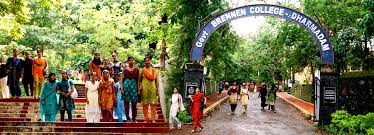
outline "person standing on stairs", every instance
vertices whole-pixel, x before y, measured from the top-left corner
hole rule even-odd
[[[117,60],[117,55],[116,53],[112,53],[112,58],[113,60],[110,64],[110,65],[113,69],[113,73],[112,77],[116,83],[120,81],[119,77],[121,74],[121,68],[122,64],[121,62]]]
[[[90,75],[90,80],[92,81],[87,81],[85,85],[85,87],[87,98],[87,103],[85,108],[86,118],[87,122],[100,122],[100,114],[99,97],[98,99],[99,92],[98,94],[99,83],[97,80],[96,76],[96,72],[92,72]]]
[[[56,88],[57,86],[56,77],[55,73],[50,73],[48,76],[48,81],[46,81],[43,85],[40,98],[40,115],[43,121],[48,122],[55,122],[56,118],[57,110],[58,110],[57,103]]]
[[[12,98],[15,97],[17,98],[21,96],[20,82],[20,78],[22,78],[21,70],[22,70],[21,64],[21,60],[22,59],[18,58],[18,51],[17,49],[13,49],[13,57],[8,58],[6,65],[7,69],[8,76],[7,85],[8,85],[10,89],[10,93]]]
[[[124,99],[125,108],[125,112],[127,121],[136,122],[137,112],[137,103],[139,100],[140,93],[138,91],[138,82],[139,72],[138,68],[134,67],[135,60],[134,59],[134,58],[130,56],[130,57],[127,58],[127,62],[128,66],[125,67],[121,75],[120,83],[122,84],[121,87],[121,92],[123,101]],[[131,103],[131,109],[132,119],[130,119],[130,105]]]
[[[0,55],[0,91],[2,92],[1,95],[2,93],[2,98],[10,98],[9,88],[7,84],[7,67],[3,60],[4,60],[2,55],[1,57]]]
[[[34,97],[34,86],[33,69],[33,59],[31,57],[31,53],[27,51],[23,53],[25,57],[23,61],[22,59],[22,72],[23,76],[22,83],[23,84],[26,95],[26,96],[30,96]]]
[[[101,109],[103,119],[102,122],[112,122],[114,121],[113,114],[113,110],[114,106],[116,103],[116,92],[114,80],[110,78],[108,70],[104,70],[103,73],[103,78],[100,82],[99,87],[99,102]]]
[[[56,88],[57,94],[60,94],[59,99],[59,106],[61,121],[65,121],[65,111],[66,111],[68,115],[68,119],[71,123],[73,121],[72,114],[75,107],[74,100],[70,95],[73,93],[74,89],[74,84],[72,80],[70,80],[65,70],[62,70],[61,72],[61,76],[62,80],[57,83],[57,87]]]
[[[37,50],[37,56],[38,57],[34,58],[33,65],[33,73],[35,86],[34,90],[34,96],[35,98],[39,98],[42,86],[44,82],[44,80],[48,70],[48,64],[47,60],[43,57],[43,52],[41,50]]]
[[[97,75],[93,77],[96,77],[96,80],[100,81],[101,79],[101,71],[100,69],[102,62],[100,58],[100,54],[99,52],[95,52],[94,54],[94,58],[93,59],[89,64],[89,74],[92,74],[94,71],[96,74]]]
[[[123,116],[125,115],[124,102],[122,98],[121,89],[121,83],[119,82],[118,81],[115,85],[117,91],[116,94],[117,103],[115,109],[114,107],[115,112],[114,110],[116,116],[118,117],[118,122],[123,122]],[[116,79],[121,79],[121,76],[120,76]]]
[[[102,66],[101,65],[100,69],[102,73],[101,78],[103,77],[103,71],[105,70],[109,71],[109,76],[110,78],[113,73],[113,69],[110,65],[109,59],[108,58],[104,58]]]
[[[156,109],[158,101],[158,96],[159,92],[158,88],[158,82],[157,77],[156,68],[153,67],[151,63],[151,59],[149,57],[145,57],[144,60],[145,67],[141,70],[139,76],[138,80],[139,84],[138,89],[138,94],[141,95],[141,101],[143,105],[143,112],[145,119],[148,123],[149,119],[148,114],[148,107],[151,106],[152,120],[153,123],[155,123],[157,110]]]

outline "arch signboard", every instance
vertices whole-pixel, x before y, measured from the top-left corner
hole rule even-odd
[[[215,17],[206,24],[199,32],[193,44],[191,51],[190,59],[194,61],[200,61],[202,58],[203,50],[207,41],[213,32],[223,25],[228,23],[234,20],[246,17],[255,16],[273,16],[288,20],[297,24],[305,28],[313,37],[317,42],[319,46],[321,57],[321,64],[334,64],[334,57],[333,48],[327,35],[317,23],[309,17],[299,12],[289,8],[275,5],[267,4],[257,4],[255,5],[249,5],[233,9],[226,11]]]

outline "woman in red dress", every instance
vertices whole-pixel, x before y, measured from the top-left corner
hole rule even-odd
[[[193,128],[192,133],[196,132],[197,125],[198,126],[200,127],[199,131],[201,131],[203,128],[200,122],[199,123],[199,119],[203,117],[203,110],[201,108],[201,100],[204,99],[204,100],[203,104],[206,105],[206,96],[205,98],[204,94],[200,93],[200,89],[198,88],[197,87],[196,92],[193,96],[192,99],[193,106],[192,104],[192,119],[193,117],[194,124]]]

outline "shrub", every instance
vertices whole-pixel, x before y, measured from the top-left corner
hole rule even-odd
[[[365,115],[352,115],[346,112],[346,111],[339,110],[332,114],[332,122],[330,125],[326,125],[320,126],[318,127],[329,132],[339,134],[373,134],[374,132],[374,113],[369,113]]]
[[[368,135],[374,135],[374,128],[370,128],[372,129],[368,129],[367,132]]]
[[[177,118],[183,123],[188,123],[192,122],[192,116],[188,114],[190,113],[187,112],[187,108],[183,111],[179,112],[178,113]],[[187,107],[187,105],[186,103],[184,106]]]

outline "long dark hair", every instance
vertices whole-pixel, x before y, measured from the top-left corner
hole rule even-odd
[[[135,60],[134,59],[134,57],[130,56],[127,58],[127,62],[128,61],[131,59]]]
[[[102,63],[100,57],[98,58],[100,59],[95,59],[95,55],[98,54],[100,55],[100,53],[96,52],[94,55],[92,62],[96,65],[100,65]]]
[[[57,80],[55,80],[52,82],[51,78],[52,76],[56,76],[56,74],[54,73],[50,73],[47,78],[49,79],[47,80],[51,83],[53,83]]]
[[[153,60],[148,56],[147,56],[142,60],[145,61],[147,60],[145,59]]]

